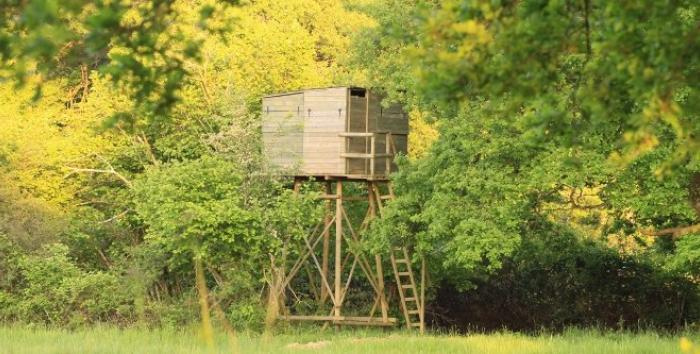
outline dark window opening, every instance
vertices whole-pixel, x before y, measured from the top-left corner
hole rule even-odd
[[[351,88],[350,91],[350,95],[356,97],[365,97],[366,91],[365,89],[359,88]]]

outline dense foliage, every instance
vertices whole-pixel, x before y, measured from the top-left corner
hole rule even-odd
[[[410,150],[393,180],[397,197],[365,236],[369,250],[381,253],[403,243],[428,260],[431,282],[429,315],[438,324],[466,327],[526,329],[580,325],[677,327],[698,319],[700,180],[698,133],[700,58],[700,8],[693,0],[645,1],[545,0],[509,1],[456,0],[442,1],[405,0],[379,1],[305,0],[220,2],[186,1],[82,2],[27,1],[8,4],[0,22],[0,185],[0,320],[72,325],[95,322],[173,324],[196,320],[195,267],[202,266],[213,310],[238,326],[261,326],[266,290],[275,285],[273,268],[293,259],[298,241],[316,224],[322,209],[311,189],[295,197],[287,180],[275,177],[261,152],[259,102],[263,94],[309,87],[352,84],[386,88],[390,100],[402,103],[411,116]]]
[[[541,252],[524,259],[542,263],[522,264],[517,261],[533,243],[552,242],[573,232],[578,238],[616,249],[627,257],[651,258],[650,266],[658,280],[636,283],[635,292],[662,291],[669,270],[680,281],[697,273],[691,265],[695,257],[694,244],[696,225],[697,167],[696,130],[698,83],[698,6],[692,2],[624,1],[610,3],[591,1],[467,1],[425,2],[397,1],[374,9],[381,24],[369,30],[364,36],[382,39],[359,42],[357,59],[381,57],[381,65],[371,68],[376,83],[391,81],[395,96],[417,104],[440,122],[440,138],[425,158],[406,163],[395,180],[399,196],[386,221],[374,228],[375,249],[381,250],[389,240],[411,244],[428,258],[438,281],[463,290],[492,281],[498,283],[510,274],[536,279],[529,266],[549,275],[554,286],[566,289],[544,265],[556,259],[540,259]],[[559,311],[576,314],[557,299],[561,294],[544,292],[540,295],[558,304],[555,317],[536,325],[567,323]],[[593,288],[600,301],[606,301],[605,288],[585,283],[571,293],[585,294],[582,288]],[[517,297],[527,298],[541,286],[511,288]],[[525,310],[534,322],[538,311],[534,303]],[[685,237],[677,242],[653,237]],[[573,254],[587,251],[575,248],[565,251]],[[504,320],[507,325],[524,325]],[[610,324],[599,314],[600,322]]]
[[[98,322],[174,324],[196,320],[194,259],[203,261],[211,298],[234,324],[256,327],[262,324],[265,290],[270,279],[270,258],[298,251],[284,246],[307,232],[319,211],[311,190],[302,198],[294,197],[286,182],[269,174],[259,147],[258,99],[264,93],[327,85],[350,73],[338,63],[350,41],[350,31],[368,21],[365,15],[347,11],[340,2],[249,2],[233,7],[223,3],[175,2],[111,2],[120,11],[112,12],[101,4],[81,8],[78,3],[59,11],[57,3],[43,9],[41,1],[15,4],[3,23],[8,28],[3,73],[15,75],[28,84],[19,88],[12,80],[1,83],[3,108],[0,112],[0,233],[3,247],[0,292],[3,305],[2,319],[57,324]],[[71,64],[55,52],[37,53],[29,51],[29,39],[9,30],[21,25],[33,41],[47,37],[58,46],[75,42]],[[95,61],[90,46],[95,30],[109,43]],[[25,23],[12,15],[61,17],[55,21]],[[186,38],[193,51],[184,53],[179,45],[170,45],[178,38]],[[118,22],[98,23],[91,19],[114,16]],[[41,85],[42,99],[34,100],[35,85]],[[43,287],[51,287],[56,293],[37,293]],[[56,261],[50,270],[43,270],[48,259]],[[141,65],[146,65],[136,74],[130,71]],[[161,14],[149,11],[161,7]],[[136,66],[121,65],[124,60]],[[216,36],[211,29],[222,29]]]

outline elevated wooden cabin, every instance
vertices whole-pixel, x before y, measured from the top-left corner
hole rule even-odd
[[[386,179],[396,167],[393,161],[396,153],[407,153],[408,116],[399,105],[381,106],[383,96],[378,92],[358,87],[329,87],[269,95],[262,99],[262,129],[265,153],[270,162],[290,174],[296,176],[337,177],[374,180]]]

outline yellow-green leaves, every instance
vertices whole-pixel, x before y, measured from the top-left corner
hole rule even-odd
[[[350,35],[369,24],[367,17],[355,12],[347,10],[340,1],[312,1],[291,0],[287,1],[257,1],[238,8],[233,15],[237,21],[234,30],[226,37],[230,44],[222,52],[215,54],[215,58],[228,66],[226,70],[236,87],[254,100],[267,93],[287,91],[310,87],[319,87],[333,85],[338,77],[344,74],[345,70],[340,64],[341,59],[346,55],[350,41]]]

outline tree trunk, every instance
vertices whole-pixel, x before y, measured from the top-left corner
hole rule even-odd
[[[196,284],[199,297],[200,311],[202,326],[202,334],[208,348],[213,352],[214,346],[213,330],[211,320],[208,299],[208,290],[205,281],[205,277],[201,259],[194,257],[195,268]]]

